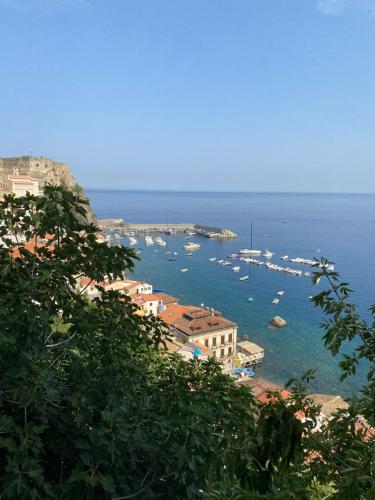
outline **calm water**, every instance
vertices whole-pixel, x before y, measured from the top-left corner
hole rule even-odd
[[[141,237],[138,246],[144,248],[134,275],[136,279],[144,279],[178,297],[183,303],[197,305],[203,304],[221,310],[224,315],[238,324],[240,336],[245,334],[265,348],[265,361],[258,373],[277,382],[284,382],[293,377],[298,377],[310,368],[316,368],[317,376],[310,386],[312,391],[347,395],[358,390],[364,377],[364,369],[360,369],[358,375],[340,384],[338,380],[339,372],[337,367],[340,356],[335,359],[324,349],[320,326],[321,314],[309,301],[308,297],[326,288],[325,282],[315,287],[308,278],[292,276],[241,263],[241,273],[233,273],[230,269],[208,261],[210,257],[224,258],[230,253],[250,244],[250,219],[253,220],[253,246],[261,249],[268,248],[275,252],[272,262],[283,264],[280,255],[314,258],[316,249],[320,248],[323,256],[336,263],[336,268],[355,290],[354,299],[362,313],[367,314],[368,307],[375,301],[374,287],[375,279],[375,195],[277,194],[243,193],[210,193],[99,191],[88,192],[98,218],[122,218],[130,222],[189,222],[224,227],[235,231],[240,237],[231,241],[200,240],[203,246],[190,257],[185,256],[181,246],[186,242],[183,236],[163,236],[168,242],[167,250],[180,252],[175,262],[169,262],[165,250],[159,247],[146,247]],[[271,330],[267,324],[276,313],[288,320],[288,326],[282,330]],[[276,292],[282,289],[286,292],[278,305],[271,304]],[[239,276],[250,273],[251,279],[240,283]],[[179,273],[182,267],[189,267],[189,273]],[[255,298],[253,303],[248,302],[249,297]],[[306,270],[307,266],[294,266]]]

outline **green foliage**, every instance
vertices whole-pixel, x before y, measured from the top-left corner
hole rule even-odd
[[[98,282],[123,276],[124,271],[132,270],[136,256],[132,250],[118,246],[110,247],[96,240],[97,228],[87,223],[81,197],[60,187],[47,187],[44,197],[27,196],[19,199],[9,194],[0,205],[0,269],[2,286],[0,297],[0,478],[2,498],[197,498],[209,482],[220,481],[224,470],[237,474],[231,463],[246,463],[247,473],[257,483],[265,465],[257,465],[256,459],[262,449],[257,434],[257,407],[248,389],[234,384],[222,371],[216,362],[183,361],[179,355],[168,356],[163,350],[164,326],[156,317],[138,317],[133,305],[114,291],[106,292],[90,303],[75,286],[78,277],[86,276]],[[34,249],[22,244],[25,239],[34,244]],[[290,420],[277,427],[283,430]],[[287,409],[288,419],[292,419],[291,409]],[[270,460],[278,460],[278,453]]]
[[[0,496],[5,499],[80,499],[171,498],[175,499],[216,498],[250,499],[257,498],[323,498],[324,494],[339,498],[362,498],[373,490],[374,448],[362,440],[354,425],[354,416],[360,412],[370,419],[374,390],[370,383],[346,414],[338,414],[317,439],[313,431],[319,409],[309,401],[304,385],[313,374],[307,373],[303,382],[290,381],[289,388],[291,395],[286,402],[276,392],[265,405],[258,404],[247,387],[236,385],[214,360],[185,362],[179,355],[169,355],[164,350],[165,325],[153,316],[139,317],[128,299],[113,291],[104,291],[91,303],[76,286],[77,279],[84,276],[94,281],[114,280],[134,268],[136,254],[130,249],[120,246],[110,247],[96,239],[98,229],[87,222],[85,206],[80,195],[60,187],[47,187],[43,197],[8,195],[0,204]],[[335,288],[340,300],[327,293],[314,299],[334,320],[327,324],[326,345],[335,354],[347,338],[363,337],[365,344],[356,348],[356,359],[371,355],[372,330],[356,317],[354,306],[341,304],[348,296],[347,285]],[[311,466],[305,461],[313,451],[320,451]],[[352,372],[357,360],[343,365],[344,372]],[[306,418],[303,422],[295,417],[301,411]]]
[[[340,282],[340,274],[328,270],[329,261],[322,259],[315,265],[320,268],[313,276],[314,281],[322,277],[327,279],[331,288],[313,297],[313,302],[325,312],[326,318],[322,324],[325,334],[323,338],[326,346],[335,357],[345,343],[354,347],[351,355],[344,354],[340,365],[343,379],[356,373],[357,366],[361,362],[368,366],[367,383],[356,396],[349,400],[349,409],[337,412],[336,416],[324,427],[315,442],[315,449],[319,454],[319,458],[312,463],[313,473],[324,482],[330,482],[335,485],[335,493],[330,497],[343,499],[350,498],[375,498],[375,432],[371,426],[375,426],[375,322],[370,326],[357,313],[355,304],[350,301],[351,290],[347,282]],[[358,416],[364,416],[369,426],[357,426]],[[371,306],[370,311],[374,317],[375,306]]]

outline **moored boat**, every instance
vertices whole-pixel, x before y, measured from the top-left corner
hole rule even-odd
[[[190,242],[183,245],[185,249],[186,250],[188,251],[195,250],[199,249],[201,245],[198,243],[194,242]]]

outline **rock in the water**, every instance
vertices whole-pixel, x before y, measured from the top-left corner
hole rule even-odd
[[[272,318],[271,323],[274,326],[278,328],[281,328],[287,325],[287,324],[286,320],[279,316],[276,316]]]

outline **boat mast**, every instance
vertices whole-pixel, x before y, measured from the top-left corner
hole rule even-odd
[[[251,222],[251,244],[250,248],[252,251],[253,246],[252,237],[252,219]]]

